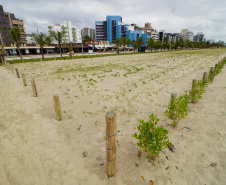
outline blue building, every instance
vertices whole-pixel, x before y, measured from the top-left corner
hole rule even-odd
[[[131,41],[134,40],[135,40],[139,37],[144,37],[142,38],[146,39],[151,36],[147,35],[149,34],[144,34],[144,32],[140,30],[134,29],[134,26],[131,26],[122,22],[122,17],[117,15],[109,15],[106,17],[106,21],[95,21],[96,39],[98,41],[109,41],[109,43],[111,43],[115,41],[117,39],[123,37],[128,37]]]

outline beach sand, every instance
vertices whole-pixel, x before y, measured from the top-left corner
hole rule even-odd
[[[183,51],[133,55],[123,55],[108,57],[104,57],[89,59],[83,59],[14,64],[14,68],[18,67],[19,71],[25,73],[28,85],[23,87],[23,81],[5,67],[0,66],[0,185],[80,185],[102,185],[126,185],[149,184],[150,179],[157,185],[175,184],[173,185],[193,184],[208,185],[225,184],[226,172],[226,66],[206,88],[202,99],[194,104],[188,104],[191,110],[186,118],[180,121],[176,128],[170,127],[170,121],[164,114],[173,91],[179,95],[183,95],[185,90],[190,90],[193,79],[202,79],[202,75],[226,56],[226,50],[222,49],[220,54],[218,50]],[[138,119],[147,119],[152,112],[160,119],[159,124],[165,127],[169,132],[168,136],[175,147],[175,153],[166,148],[161,152],[155,166],[147,160],[144,153],[141,158],[137,157],[138,148],[136,139],[131,136],[137,132],[136,128],[139,123]],[[106,174],[106,166],[105,115],[107,111],[115,111],[117,115],[118,143],[117,154],[116,173],[114,177],[108,178]],[[62,112],[62,120],[57,122],[52,97],[55,93],[59,95]],[[32,97],[31,78],[35,79],[38,93],[38,97]],[[84,151],[88,153],[87,157],[82,156]],[[214,163],[218,166],[213,167],[210,163]]]

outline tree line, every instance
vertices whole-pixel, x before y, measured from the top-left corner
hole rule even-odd
[[[185,42],[181,37],[178,41],[174,42],[173,41],[169,42],[169,39],[166,37],[164,37],[163,41],[156,40],[152,37],[145,39],[142,37],[138,37],[137,40],[132,40],[132,41],[126,37],[121,37],[123,38],[119,38],[114,42],[116,45],[117,49],[117,53],[119,53],[119,47],[123,47],[124,52],[127,45],[129,45],[133,46],[134,52],[143,45],[145,47],[149,49],[149,52],[155,50],[153,51],[160,50],[160,49],[165,51],[166,49],[169,50],[181,50],[185,48],[188,49],[201,48],[220,47],[224,47],[224,45],[219,43],[211,43],[208,41],[199,41],[201,42],[186,40]]]
[[[217,47],[221,47],[225,46],[223,44],[215,43],[210,43],[208,40],[207,42],[203,41],[200,42],[190,41],[189,40],[185,41],[181,38],[176,42],[169,42],[168,38],[164,36],[163,42],[159,41],[160,40],[155,41],[153,37],[147,38],[149,39],[144,39],[143,37],[139,37],[135,40],[131,40],[127,37],[121,37],[123,38],[119,38],[115,41],[114,42],[116,46],[117,50],[117,54],[119,54],[119,47],[123,46],[124,52],[125,54],[125,49],[127,45],[129,45],[133,46],[134,52],[138,49],[138,53],[140,47],[146,45],[147,48],[152,51],[154,48],[154,51],[161,49],[165,49],[170,50],[174,49],[175,50],[187,48],[200,48]],[[62,58],[62,48],[63,38],[66,32],[62,31],[49,31],[49,36],[48,36],[44,33],[39,33],[37,30],[37,33],[32,33],[31,35],[39,46],[40,46],[41,50],[42,57],[44,60],[44,47],[46,44],[50,44],[52,40],[53,39],[57,40],[58,43],[61,56]],[[8,33],[8,34],[12,40],[16,45],[19,54],[22,62],[23,62],[23,58],[21,53],[20,50],[21,32],[19,27],[12,27],[10,31],[2,27],[1,28],[2,30]],[[70,57],[72,53],[72,44],[70,43],[68,47],[69,53],[70,51]],[[83,41],[87,41],[91,39],[87,36]],[[2,54],[4,49],[4,45],[2,45],[1,52]]]

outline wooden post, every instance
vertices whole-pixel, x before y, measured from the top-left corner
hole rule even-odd
[[[17,78],[20,78],[20,74],[19,73],[18,68],[15,68],[16,74],[17,74]]]
[[[107,112],[105,116],[106,124],[106,172],[108,177],[111,177],[115,175],[116,167],[116,153],[117,129],[117,118],[116,113],[112,112]]]
[[[25,73],[22,73],[22,77],[24,85],[25,86],[27,86],[26,78]]]
[[[177,99],[177,93],[173,92],[171,94],[171,103],[173,104],[171,104],[173,107],[176,97]],[[170,119],[175,119],[175,116],[173,116],[173,112],[170,111]]]
[[[53,96],[54,105],[56,114],[56,117],[58,121],[62,120],[61,108],[59,99],[59,95],[55,94]]]
[[[38,97],[37,89],[36,86],[34,78],[33,80],[32,78],[31,83],[33,91],[33,95],[34,97]]]
[[[207,80],[207,76],[208,76],[207,72],[204,72],[203,75],[203,81],[206,81]]]
[[[197,84],[197,79],[193,79],[192,84],[192,90],[194,90],[195,86],[196,82]]]

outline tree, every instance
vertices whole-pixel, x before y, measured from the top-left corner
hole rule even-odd
[[[15,43],[19,54],[22,62],[24,62],[21,54],[20,47],[21,35],[20,28],[18,27],[12,27],[10,31],[10,32],[6,29],[2,27],[1,28],[2,30],[8,33],[8,34],[14,43]]]
[[[142,37],[138,37],[137,40],[137,44],[138,48],[142,47],[140,46],[146,43],[146,39],[145,39]]]
[[[125,52],[125,47],[128,43],[129,45],[129,41],[128,37],[122,37],[121,40],[121,42],[124,47],[124,54]]]
[[[164,52],[167,47],[168,41],[168,37],[164,37],[163,41],[163,45],[162,45],[164,49]]]
[[[171,47],[172,47],[170,43],[166,43],[168,44],[166,46],[169,51]]]
[[[131,42],[132,47],[133,45],[134,51],[135,54],[135,50],[138,48],[138,44],[137,41],[133,40]]]
[[[178,41],[174,43],[173,47],[175,50],[176,51],[177,50],[179,46],[179,42]]]
[[[156,41],[154,47],[155,51],[161,48],[161,42],[160,41]]]
[[[83,44],[88,41],[92,41],[92,38],[86,35],[83,39]]]
[[[31,35],[34,39],[36,42],[37,43],[39,44],[41,49],[42,57],[44,60],[44,48],[43,48],[45,44],[47,44],[49,39],[46,34],[42,33],[39,33],[38,30],[36,35],[36,33],[32,33]]]
[[[62,56],[62,49],[61,49],[63,37],[65,33],[63,32],[56,31],[58,32],[53,31],[49,31],[50,35],[50,37],[51,37],[58,41],[59,46],[60,50],[61,58]]]
[[[181,37],[178,42],[179,42],[179,45],[181,49],[182,50],[184,46],[185,46],[184,41]]]
[[[118,38],[118,40],[117,38],[115,42],[117,50],[116,53],[119,54],[119,47],[123,46],[122,45],[122,38]]]
[[[151,38],[148,38],[147,43],[147,47],[149,48],[149,52],[150,52],[150,48],[154,48],[155,42],[153,37],[149,37]],[[152,50],[151,49],[151,51],[152,51]]]

